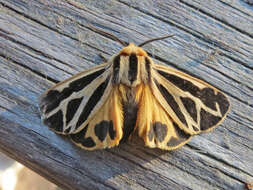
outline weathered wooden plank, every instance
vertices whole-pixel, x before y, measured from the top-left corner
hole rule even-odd
[[[228,26],[233,28],[246,35],[253,37],[253,32],[251,27],[253,23],[253,16],[252,7],[248,6],[246,3],[242,3],[242,1],[239,5],[239,1],[213,1],[215,0],[207,1],[194,1],[182,0],[181,2],[192,8],[204,13],[204,14],[209,15],[215,19],[218,20]]]
[[[244,189],[244,182],[252,181],[253,165],[253,144],[251,140],[253,136],[252,124],[253,118],[252,48],[253,42],[250,30],[239,31],[234,27],[241,27],[245,23],[237,24],[226,15],[219,11],[215,14],[214,10],[223,6],[224,10],[233,10],[231,19],[239,15],[244,14],[240,21],[249,21],[248,25],[253,27],[250,8],[243,5],[235,7],[238,3],[229,4],[217,2],[208,9],[187,1],[182,2],[174,1],[170,3],[163,1],[70,1],[6,1],[1,1],[0,22],[0,125],[0,149],[65,189],[222,189]],[[169,63],[173,66],[204,79],[227,93],[232,103],[231,111],[224,123],[213,132],[197,136],[187,145],[177,151],[169,152],[144,148],[142,143],[139,139],[135,138],[130,142],[117,148],[108,150],[89,152],[81,150],[70,143],[68,139],[55,134],[41,124],[37,103],[37,97],[46,89],[55,83],[99,62],[97,54],[102,53],[108,57],[120,49],[120,45],[111,40],[93,32],[87,27],[90,23],[114,34],[126,41],[130,40],[139,43],[151,36],[159,36],[170,33],[175,33],[177,37],[154,43],[145,47],[149,52],[155,56],[155,61],[164,64]],[[205,58],[216,48],[218,53],[213,60],[202,63]],[[225,24],[221,19],[226,19]]]

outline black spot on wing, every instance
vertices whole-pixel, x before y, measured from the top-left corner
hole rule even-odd
[[[74,142],[78,144],[82,144],[82,146],[89,148],[94,147],[96,145],[93,139],[90,137],[85,138],[86,133],[88,128],[88,125],[86,125],[81,131],[75,134],[71,134],[70,137]]]
[[[160,142],[164,141],[165,138],[167,134],[168,128],[167,130],[167,125],[165,124],[160,123],[162,122],[155,122],[150,124],[150,129],[148,133],[148,137],[150,141],[152,141],[154,137]]]
[[[68,87],[65,88],[60,92],[56,90],[52,90],[48,92],[46,96],[41,99],[40,103],[41,107],[46,107],[45,112],[46,114],[53,110],[54,109],[59,106],[60,102],[69,97],[73,92],[77,92],[83,89],[95,79],[102,74],[105,70],[106,69],[102,69],[85,76],[81,78],[71,82]]]
[[[98,87],[93,93],[90,97],[84,108],[81,113],[79,117],[78,121],[76,125],[76,129],[81,126],[88,117],[91,112],[96,105],[99,101],[103,95],[106,88],[109,82],[109,78],[110,80],[109,76],[105,81],[98,86]]]
[[[202,130],[206,130],[212,127],[218,123],[221,119],[220,117],[215,116],[210,113],[205,111],[206,110],[201,109],[200,116],[200,129]]]
[[[173,122],[173,126],[175,130],[176,136],[178,137],[170,137],[172,138],[168,141],[167,145],[170,147],[175,147],[179,145],[190,138],[192,136],[186,133],[181,129],[180,128],[175,122]]]
[[[105,121],[103,121],[95,125],[95,134],[102,143],[106,137],[108,132],[109,122]]]
[[[62,132],[63,130],[63,114],[61,110],[60,110],[48,118],[44,120],[44,124],[48,126],[50,128],[58,132]]]
[[[159,122],[155,122],[154,124],[153,122],[153,127],[156,138],[159,142],[162,142],[165,138],[167,134],[168,129],[167,128],[166,124],[163,124]]]
[[[137,54],[132,53],[129,57],[129,65],[128,78],[131,83],[132,83],[137,79],[138,67],[138,59],[136,55]]]
[[[157,70],[159,74],[160,74],[170,82],[172,83],[179,88],[190,93],[194,96],[198,98],[208,107],[212,109],[217,111],[216,108],[216,103],[218,103],[220,109],[223,116],[224,116],[226,112],[227,112],[229,107],[229,103],[227,99],[222,93],[218,92],[217,95],[215,94],[214,89],[206,87],[206,88],[201,89],[195,85],[191,82],[187,80],[181,78],[175,75],[167,73],[163,71],[159,70]]]
[[[111,120],[111,124],[109,126],[109,134],[111,139],[114,140],[116,136],[116,131],[114,129],[112,121]]]
[[[173,110],[182,123],[186,125],[187,128],[187,123],[184,116],[179,107],[177,103],[174,98],[162,84],[159,84],[156,80],[155,82],[159,90],[166,101],[170,106]]]
[[[101,122],[95,125],[95,134],[102,143],[105,139],[108,133],[109,133],[110,137],[114,137],[115,135],[116,134],[112,132],[113,126],[113,122],[111,121],[101,121]]]
[[[127,99],[127,101],[125,102],[123,102],[123,136],[120,142],[121,143],[126,142],[129,137],[133,131],[136,124],[138,108],[138,106],[134,99],[135,97],[135,96],[132,91],[128,91],[126,95]]]
[[[67,107],[66,118],[66,127],[68,124],[72,119],[80,105],[83,99],[83,97],[79,98],[73,99],[68,103]]]
[[[112,81],[114,84],[118,84],[120,82],[119,79],[120,64],[120,55],[119,55],[115,57],[113,61],[113,76]]]
[[[193,119],[196,123],[197,121],[197,111],[195,102],[191,99],[186,97],[180,97],[183,104],[187,111]]]

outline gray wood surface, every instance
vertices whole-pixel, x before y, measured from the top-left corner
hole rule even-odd
[[[91,189],[207,189],[245,189],[245,183],[253,182],[253,3],[249,0],[174,0],[170,1],[162,0],[93,0],[0,0],[0,151],[22,163],[64,189],[74,189],[78,190]],[[56,134],[41,123],[37,99],[42,92],[56,83],[69,77],[85,69],[100,63],[99,52],[108,58],[122,48],[120,44],[89,29],[88,24],[113,34],[125,41],[131,41],[138,44],[148,39],[169,34],[176,34],[173,38],[155,42],[144,47],[154,58],[155,63],[168,64],[192,75],[201,78],[220,89],[227,94],[231,102],[231,110],[223,123],[212,132],[195,136],[187,145],[175,151],[167,151],[145,148],[142,141],[134,137],[132,141],[113,149],[89,152],[82,150],[71,143],[68,138]]]

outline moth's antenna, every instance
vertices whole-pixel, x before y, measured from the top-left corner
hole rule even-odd
[[[115,36],[107,32],[101,30],[90,25],[89,24],[89,28],[94,31],[100,34],[108,37],[112,39],[117,41],[124,46],[128,46],[128,43],[125,42],[121,40]]]
[[[140,47],[146,44],[154,41],[161,40],[171,37],[175,36],[173,33],[172,35],[168,35],[163,37],[156,38],[148,40],[138,45]]]

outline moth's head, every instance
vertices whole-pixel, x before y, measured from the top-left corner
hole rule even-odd
[[[145,52],[141,47],[134,45],[136,44],[130,43],[128,43],[130,44],[125,47],[120,51],[120,55],[124,56],[128,56],[132,54],[136,54],[138,56],[147,56],[146,50]]]

